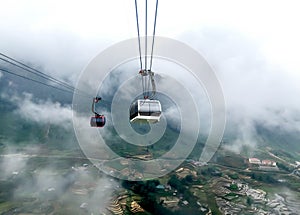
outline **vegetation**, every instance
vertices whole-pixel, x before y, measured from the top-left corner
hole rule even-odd
[[[122,183],[122,186],[127,189],[131,190],[135,193],[142,195],[146,195],[148,194],[155,193],[156,191],[156,186],[160,184],[161,183],[157,180],[140,181],[136,181],[138,182],[124,180]]]
[[[84,163],[91,164],[85,159],[80,159],[83,155],[78,145],[73,130],[63,130],[60,126],[40,124],[27,120],[19,121],[18,114],[12,111],[17,107],[6,101],[0,101],[0,151],[5,154],[9,143],[13,144],[16,148],[21,150],[29,145],[38,145],[41,149],[38,155],[27,159],[25,169],[16,175],[10,175],[0,180],[0,214],[12,214],[14,209],[18,209],[25,213],[48,214],[84,214],[88,212],[79,208],[82,202],[93,195],[93,182],[90,178],[98,178],[100,173],[95,167],[84,172],[83,180],[75,184],[79,189],[87,181],[86,185],[88,189],[87,194],[82,196],[73,194],[71,190],[75,182],[76,173],[70,168],[74,166],[80,166]],[[214,163],[210,163],[206,166],[195,167],[191,164],[184,166],[196,171],[197,175],[189,174],[180,178],[175,171],[157,180],[139,181],[122,181],[122,187],[136,196],[140,205],[146,210],[145,214],[162,214],[166,215],[173,214],[200,214],[198,201],[205,207],[210,208],[213,214],[221,214],[216,200],[217,194],[215,181],[220,178],[230,181],[235,180],[246,182],[253,187],[258,187],[268,192],[267,185],[273,188],[272,192],[277,192],[279,187],[287,187],[294,191],[299,191],[300,181],[297,176],[287,174],[293,170],[287,163],[277,160],[277,166],[281,170],[272,174],[268,172],[252,171],[245,170],[247,166],[245,158],[239,155],[220,149],[213,159]],[[147,147],[136,146],[132,144],[127,144],[112,131],[113,138],[108,141],[109,146],[115,152],[124,157],[143,154],[149,154],[156,158],[168,151],[179,136],[175,129],[167,128],[165,135],[157,143]],[[49,187],[39,187],[33,186],[36,182],[35,172],[50,167],[55,170],[55,174],[50,176],[56,179],[69,179],[60,186],[58,193],[52,193],[48,191]],[[235,182],[224,188],[229,189],[229,194],[222,196],[222,198],[235,202],[237,199],[245,205],[250,208],[254,205],[254,198],[247,196],[242,197],[237,194],[239,190],[238,186]],[[282,149],[282,145],[278,144],[277,148],[270,150],[274,155],[289,161],[295,154]],[[174,197],[179,199],[177,208],[167,208],[161,197]],[[197,159],[204,145],[203,140],[199,140],[188,158]],[[267,150],[261,150],[259,155],[263,158],[271,158]],[[169,184],[172,189],[158,189],[156,186]],[[30,190],[21,190],[16,198],[15,194],[20,191],[20,186],[25,184]],[[116,163],[111,168],[122,169],[123,165]],[[143,169],[143,165],[138,165],[132,168]],[[146,126],[139,132],[147,132]],[[125,214],[131,214],[128,209]],[[267,136],[260,130],[262,135]],[[187,200],[188,204],[182,202]],[[290,149],[292,144],[288,144]],[[280,178],[282,182],[278,182]]]
[[[238,174],[236,173],[229,173],[228,175],[230,178],[235,180],[239,178]]]
[[[277,162],[277,167],[281,170],[288,172],[291,172],[293,169],[289,166],[281,162]]]
[[[276,184],[278,183],[278,179],[277,181],[272,175],[265,173],[261,173],[254,172],[250,173],[250,175],[252,179],[260,181],[265,183],[272,184]]]
[[[237,184],[231,184],[229,188],[231,191],[238,191],[238,187]]]
[[[254,203],[254,200],[250,197],[248,195],[246,202],[247,200],[247,205],[250,206]]]

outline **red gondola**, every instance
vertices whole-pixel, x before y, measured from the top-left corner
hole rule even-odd
[[[103,127],[105,125],[106,121],[106,119],[104,115],[96,115],[93,117],[91,117],[90,123],[91,127]]]
[[[104,115],[101,115],[96,112],[95,111],[95,103],[98,103],[99,99],[100,100],[102,99],[99,97],[95,97],[97,98],[93,98],[92,111],[95,115],[94,117],[91,117],[90,123],[91,127],[104,127],[105,123],[106,123],[106,119]]]

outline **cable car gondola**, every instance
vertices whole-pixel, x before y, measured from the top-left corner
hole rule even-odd
[[[92,112],[96,115],[93,117],[91,117],[90,123],[91,127],[103,127],[105,125],[106,121],[106,119],[104,115],[101,115],[96,112],[95,111],[95,103],[98,103],[99,99],[100,100],[102,99],[99,97],[97,97],[93,99],[92,110]]]
[[[96,115],[93,117],[91,117],[90,123],[91,127],[103,127],[105,125],[106,121],[106,119],[104,115]]]
[[[161,110],[162,111],[160,102],[158,100],[142,99],[138,99],[138,100],[132,103],[130,109],[130,122],[145,122],[154,123],[159,122],[161,114]]]
[[[144,99],[139,99],[132,103],[130,107],[129,114],[129,118],[131,123],[140,122],[156,123],[159,122],[162,110],[161,105],[159,100],[151,99],[155,97],[156,91],[156,87],[154,79],[154,74],[155,73],[150,70],[140,70],[139,73],[142,77],[142,81],[145,82],[150,82],[152,86],[152,91],[149,91],[149,88],[145,89],[144,87],[143,91]],[[145,84],[142,85],[145,86]]]
[[[141,76],[142,85],[143,89],[143,93],[144,99],[139,99],[133,102],[130,107],[129,114],[129,118],[131,123],[138,122],[143,122],[154,123],[159,122],[162,110],[161,106],[160,101],[154,99],[156,92],[156,86],[154,78],[154,73],[152,70],[152,66],[154,45],[156,22],[157,14],[158,0],[156,2],[155,16],[153,30],[151,49],[150,62],[149,69],[147,66],[148,59],[147,44],[148,37],[147,34],[147,1],[145,2],[146,6],[145,29],[145,57],[144,64],[143,66],[141,48],[141,42],[139,26],[138,13],[137,1],[135,1],[136,16],[138,39],[139,54],[140,64],[140,69],[139,73]],[[152,85],[152,90],[149,89]]]

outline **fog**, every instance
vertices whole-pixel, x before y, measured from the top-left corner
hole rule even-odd
[[[296,70],[288,70],[281,61],[275,62],[269,60],[263,52],[262,47],[245,35],[235,31],[222,31],[214,29],[205,29],[200,36],[201,40],[195,38],[195,35],[189,34],[186,35],[191,43],[195,41],[204,52],[208,60],[215,69],[223,88],[226,101],[227,113],[227,121],[228,127],[234,126],[237,130],[233,131],[239,137],[227,148],[239,153],[243,145],[249,146],[253,148],[261,141],[255,130],[257,124],[273,129],[278,128],[287,132],[299,132],[300,126],[299,119],[300,113],[298,108],[300,104],[298,97],[300,91],[297,83],[300,79],[298,75],[295,75]]]
[[[113,197],[113,192],[119,188],[118,183],[104,176],[96,175],[93,172],[96,167],[88,166],[86,167],[80,166],[76,163],[66,169],[61,165],[69,159],[73,159],[62,156],[56,157],[43,155],[42,149],[36,145],[29,145],[21,150],[17,147],[7,145],[6,150],[0,158],[0,162],[1,180],[7,180],[13,182],[15,186],[6,186],[6,195],[13,195],[9,200],[18,201],[27,201],[26,198],[36,198],[36,202],[41,201],[45,202],[39,208],[42,210],[50,205],[56,200],[60,202],[65,211],[76,210],[85,210],[91,212],[104,212],[109,203]],[[28,210],[25,205],[22,210]],[[33,212],[36,208],[31,208],[30,211]],[[84,202],[85,208],[80,207]]]
[[[300,99],[300,79],[298,53],[300,46],[298,24],[299,17],[297,1],[271,1],[248,1],[242,3],[238,1],[213,2],[199,1],[162,1],[158,13],[157,34],[182,41],[203,55],[214,70],[223,89],[226,105],[226,117],[227,121],[225,137],[231,137],[225,148],[239,154],[247,146],[251,151],[264,141],[257,134],[256,126],[259,125],[272,129],[295,133],[300,131]],[[134,5],[125,1],[89,1],[85,3],[76,3],[69,1],[35,1],[17,2],[17,8],[12,3],[2,0],[0,11],[0,51],[37,68],[57,78],[76,85],[81,73],[95,56],[112,45],[125,39],[136,37]],[[15,113],[25,119],[42,124],[49,123],[60,126],[64,129],[72,129],[72,112],[71,105],[64,105],[46,98],[35,101],[32,95],[25,92],[10,98],[17,106]],[[57,174],[55,169],[51,164],[44,169],[37,170],[34,175],[34,183],[25,183],[16,188],[15,193],[16,199],[20,190],[35,190],[39,192],[52,188],[57,192],[73,179],[73,173],[63,176]],[[103,209],[113,191],[114,183],[105,177],[95,180],[96,188],[87,201]],[[28,157],[3,157],[0,166],[4,178],[11,177],[12,171],[19,172],[27,168]],[[106,86],[103,91],[110,95],[110,89],[119,86],[118,84]],[[210,117],[209,109],[205,106],[199,113]],[[171,70],[170,74],[182,77],[182,71]],[[169,108],[165,114],[168,118],[177,110]],[[209,119],[203,118],[207,129],[210,125]],[[101,206],[93,199],[103,199]],[[171,123],[177,124],[179,119],[172,118]],[[81,171],[78,177],[85,177],[85,172]],[[0,71],[0,81],[6,73]],[[204,93],[200,100],[207,102]],[[13,154],[14,150],[9,150],[5,153]],[[112,77],[112,82],[121,77]],[[184,84],[189,84],[188,76]],[[166,88],[172,88],[164,82]],[[162,78],[161,83],[168,80]],[[108,137],[112,134],[107,132]]]

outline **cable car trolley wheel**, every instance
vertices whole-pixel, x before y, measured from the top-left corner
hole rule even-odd
[[[130,109],[130,122],[134,123],[137,122],[145,122],[154,123],[159,122],[162,110],[160,102],[158,100],[142,99],[138,99],[138,100],[132,103]]]

